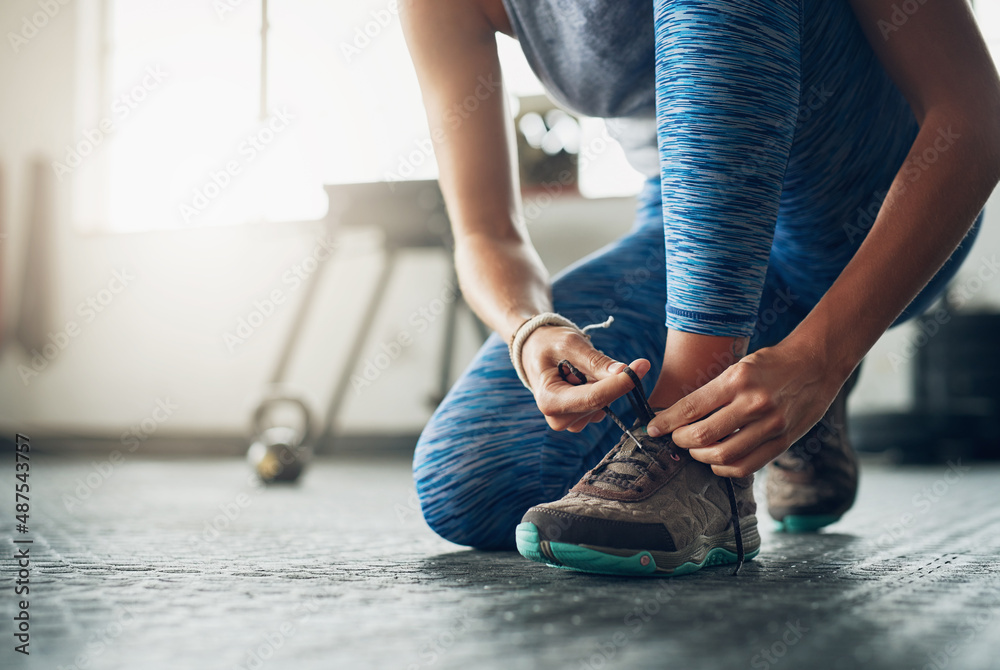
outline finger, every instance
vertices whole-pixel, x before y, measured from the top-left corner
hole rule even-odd
[[[713,445],[731,435],[737,430],[749,425],[757,417],[752,417],[739,409],[737,403],[731,403],[702,419],[688,425],[682,426],[672,431],[671,438],[676,445],[686,449],[703,448]]]
[[[538,407],[548,416],[576,413],[587,413],[599,410],[632,390],[633,383],[630,377],[624,372],[613,375],[595,382],[579,386],[574,386],[560,380],[554,368],[547,372],[547,380],[536,396]],[[640,378],[649,370],[648,360],[640,359],[633,362],[633,369]]]
[[[780,431],[776,431],[765,421],[756,421],[721,441],[702,447],[688,449],[690,454],[694,460],[715,466],[730,466],[741,461],[758,449],[763,444],[778,438],[782,435]]]
[[[735,395],[733,389],[726,384],[720,376],[684,397],[665,410],[657,414],[647,427],[649,434],[654,437],[671,433],[683,426],[689,425],[731,402]]]
[[[589,341],[580,340],[565,352],[564,357],[587,376],[587,381],[599,381],[621,373],[625,369],[625,364],[606,355],[592,346]],[[652,364],[647,359],[639,359],[631,364],[633,371],[641,377],[647,373]]]
[[[566,429],[570,432],[578,433],[582,431],[591,423],[596,423],[601,421],[606,416],[604,411],[589,413],[575,422]]]
[[[742,478],[754,473],[761,469],[788,447],[783,438],[779,438],[762,443],[741,459],[726,465],[713,465],[712,469],[715,474],[722,477]]]
[[[678,446],[685,448],[696,448],[707,447],[730,436],[738,430],[749,426],[754,422],[770,415],[775,432],[767,437],[774,437],[784,429],[780,415],[770,411],[768,405],[758,405],[744,395],[737,394],[733,401],[695,422],[678,428],[673,431],[671,437]]]
[[[575,414],[545,415],[546,422],[551,429],[557,431],[564,431],[568,430],[579,420],[581,415],[573,413]]]
[[[565,413],[554,415],[545,415],[546,421],[552,430],[561,431],[580,432],[588,423],[602,420],[604,416],[604,411],[598,411],[596,412],[574,413]]]

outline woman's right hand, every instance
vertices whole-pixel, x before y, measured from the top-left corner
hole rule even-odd
[[[602,408],[629,392],[634,385],[630,377],[624,372],[625,364],[608,357],[594,347],[587,338],[573,329],[559,326],[543,326],[531,333],[522,347],[522,364],[538,405],[550,427],[560,431],[581,432],[589,423],[601,421],[606,416]],[[586,376],[586,384],[574,385],[563,380],[559,374],[558,363],[566,359]],[[637,359],[628,366],[641,378],[649,371],[651,364],[647,359]]]

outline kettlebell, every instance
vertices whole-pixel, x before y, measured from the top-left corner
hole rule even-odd
[[[313,452],[310,440],[312,425],[312,415],[306,404],[299,398],[286,395],[275,395],[262,400],[253,415],[252,422],[252,442],[247,453],[247,459],[262,482],[268,484],[281,482],[288,483],[297,481],[312,457]],[[301,426],[297,428],[284,425],[266,426],[267,417],[277,406],[285,405],[294,407],[300,415]]]

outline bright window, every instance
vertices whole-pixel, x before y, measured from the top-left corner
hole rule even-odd
[[[268,0],[266,107],[262,116],[262,0],[81,0],[81,41],[78,139],[64,159],[73,177],[74,210],[78,224],[87,229],[122,232],[273,221],[314,220],[325,216],[327,206],[323,184],[437,177],[435,160],[426,152],[428,133],[420,94],[393,0]],[[511,95],[536,95],[543,91],[513,40],[501,36],[499,49]]]
[[[315,220],[326,214],[324,184],[384,180],[404,175],[412,179],[434,178],[438,172],[432,155],[426,155],[428,133],[418,87],[393,1],[268,0],[266,108],[262,117],[261,25],[263,0],[81,0],[83,48],[91,51],[81,57],[80,124],[77,140],[62,159],[73,174],[76,219],[85,228],[123,232],[269,221]],[[615,146],[581,176],[581,189],[587,197],[633,193],[639,181]],[[536,95],[543,90],[513,40],[500,37],[500,52],[511,95]],[[980,24],[995,55],[1000,53],[1000,2],[979,0],[975,5]],[[600,123],[584,119],[585,138],[604,132]]]

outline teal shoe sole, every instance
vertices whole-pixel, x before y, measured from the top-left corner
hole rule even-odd
[[[620,576],[657,577],[678,576],[695,572],[704,567],[737,563],[737,554],[723,547],[712,547],[700,562],[686,561],[673,567],[658,566],[654,554],[646,550],[627,556],[620,556],[584,546],[557,542],[541,542],[536,524],[525,522],[516,527],[516,543],[519,553],[528,559],[558,567],[591,573]],[[759,547],[745,555],[745,561],[754,558],[759,552]]]
[[[781,520],[775,522],[775,530],[779,532],[796,533],[806,533],[815,532],[820,529],[836,522],[841,518],[841,515],[787,515]]]

